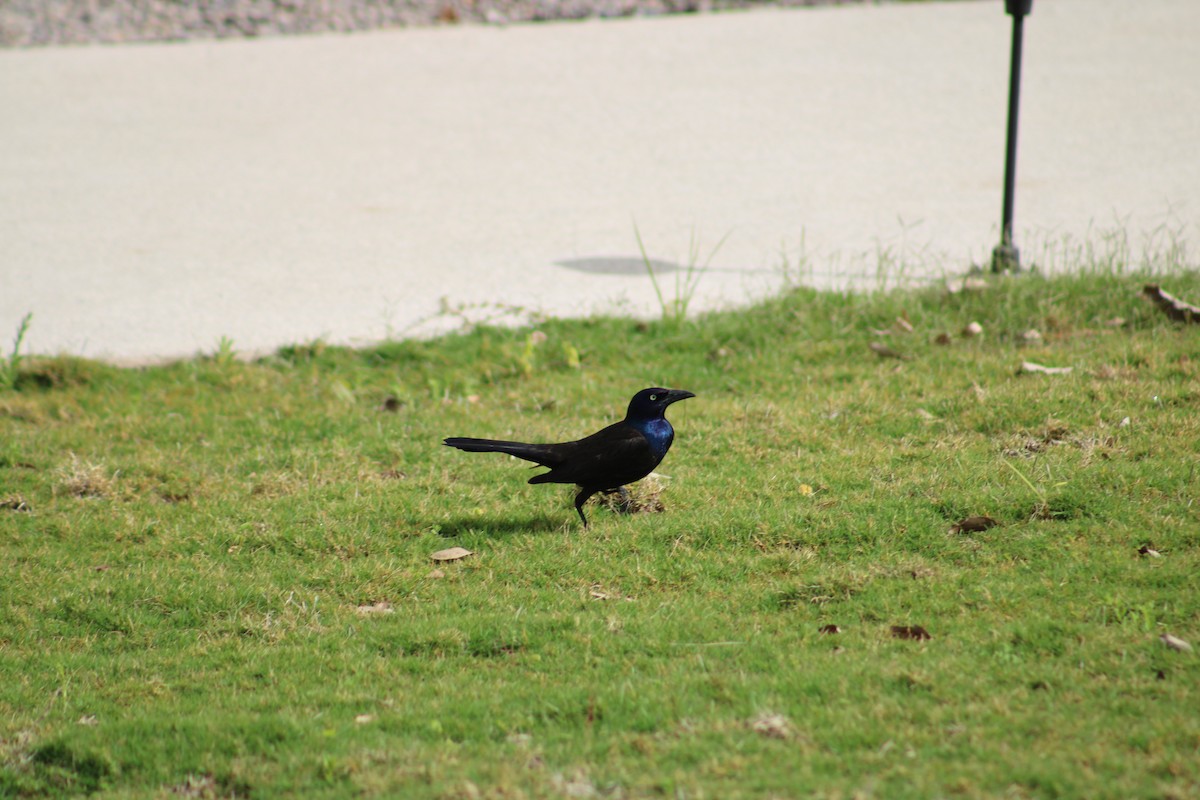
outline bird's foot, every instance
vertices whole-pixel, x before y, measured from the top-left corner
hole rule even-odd
[[[616,513],[627,514],[632,514],[637,512],[638,508],[636,502],[631,494],[624,485],[615,489],[610,490],[606,490],[602,493],[606,496],[608,506]],[[617,499],[611,499],[613,495],[617,495]]]

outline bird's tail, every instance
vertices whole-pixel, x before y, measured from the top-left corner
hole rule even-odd
[[[444,440],[445,445],[469,452],[501,452],[545,466],[554,466],[556,461],[553,455],[552,446],[548,445],[484,439],[457,437],[451,437]]]

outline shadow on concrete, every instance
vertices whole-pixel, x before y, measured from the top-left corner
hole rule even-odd
[[[639,257],[629,257],[613,256],[611,257],[594,257],[567,259],[555,261],[556,265],[584,273],[606,275],[647,275],[647,262]],[[655,274],[671,273],[685,269],[682,265],[650,258],[649,263]]]

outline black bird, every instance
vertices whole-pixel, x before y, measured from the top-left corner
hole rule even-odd
[[[580,440],[562,443],[542,444],[455,437],[444,439],[445,445],[469,452],[502,452],[551,468],[549,472],[537,475],[529,480],[530,484],[552,483],[575,484],[580,488],[575,500],[575,506],[585,528],[589,525],[582,506],[595,493],[621,491],[624,486],[648,475],[664,458],[674,440],[674,429],[663,414],[671,403],[696,396],[690,391],[647,387],[633,396],[624,419]]]

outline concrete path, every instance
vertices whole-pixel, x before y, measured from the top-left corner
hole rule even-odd
[[[636,224],[670,297],[693,248],[703,263],[724,238],[697,290],[694,308],[743,302],[780,286],[784,256],[825,286],[872,279],[881,254],[911,275],[955,271],[987,258],[998,237],[1010,22],[999,1],[782,10],[545,25],[420,29],[339,36],[0,52],[0,355],[24,313],[35,313],[27,344],[31,352],[67,352],[126,362],[212,351],[224,335],[242,352],[317,339],[350,344],[448,327],[439,299],[483,313],[515,306],[563,315],[615,311],[655,314],[658,301],[637,255]],[[1026,260],[1122,229],[1134,238],[1195,237],[1200,209],[1200,3],[1192,0],[1037,0],[1027,21],[1016,238]]]

